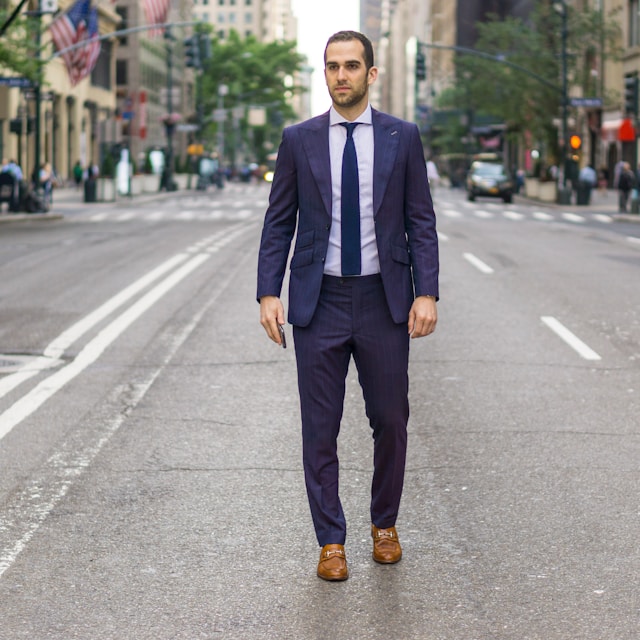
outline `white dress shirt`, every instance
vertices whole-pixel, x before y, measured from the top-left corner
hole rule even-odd
[[[380,272],[373,214],[373,180],[374,138],[372,122],[371,106],[369,104],[366,109],[355,121],[359,123],[353,133],[358,163],[361,242],[361,275],[372,275]],[[347,136],[346,128],[339,123],[348,122],[332,106],[330,110],[329,144],[330,152],[332,192],[332,222],[329,238],[329,244],[324,269],[325,274],[341,277],[341,190],[342,158]]]

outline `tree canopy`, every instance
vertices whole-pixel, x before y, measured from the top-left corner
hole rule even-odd
[[[527,20],[511,17],[504,19],[492,14],[487,21],[477,23],[478,37],[475,49],[492,55],[497,59],[493,61],[471,55],[458,55],[456,59],[456,88],[441,97],[440,107],[464,104],[474,112],[489,115],[506,124],[510,136],[521,136],[526,130],[536,141],[544,144],[551,154],[557,156],[558,135],[556,125],[562,109],[562,45],[563,15],[554,9],[553,3],[539,3]],[[603,84],[597,73],[597,61],[603,59],[617,59],[620,55],[620,28],[611,15],[605,16],[602,11],[588,8],[579,10],[565,4],[567,12],[567,84],[570,89],[579,88],[582,96],[602,98],[605,104],[617,100],[618,96],[602,95]],[[499,61],[509,61],[513,67]]]
[[[202,74],[202,106],[204,114],[211,114],[219,104],[219,87],[224,85],[229,89],[223,97],[223,106],[229,112],[243,112],[232,132],[241,139],[231,139],[232,145],[229,150],[232,158],[237,147],[242,144],[250,144],[257,156],[254,160],[261,161],[279,141],[283,124],[296,116],[291,106],[291,99],[294,94],[299,94],[305,89],[295,84],[296,73],[301,69],[304,58],[296,52],[295,41],[273,42],[259,42],[253,35],[243,39],[233,30],[225,40],[218,39],[215,35],[211,37],[211,58],[204,63]],[[252,127],[250,134],[245,108],[251,106],[265,108],[266,120],[264,125]],[[204,129],[204,138],[212,140],[220,123],[214,122]]]

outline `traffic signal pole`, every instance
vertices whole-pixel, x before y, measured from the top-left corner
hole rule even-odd
[[[173,75],[173,47],[172,43],[174,39],[171,32],[171,28],[167,27],[164,34],[166,42],[167,66],[167,118],[165,122],[165,126],[167,142],[167,150],[165,162],[164,184],[166,191],[173,191],[173,136],[175,125],[172,120],[173,108],[172,96],[173,82],[172,73]]]

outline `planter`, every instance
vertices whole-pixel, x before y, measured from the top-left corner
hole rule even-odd
[[[144,193],[154,193],[159,191],[160,179],[160,175],[154,174],[146,174],[141,176],[143,185],[142,188]]]
[[[525,193],[527,197],[532,198],[538,198],[539,182],[538,178],[533,178],[525,177]]]
[[[97,178],[97,197],[99,201],[116,201],[116,184],[115,179],[111,178]]]
[[[549,181],[547,182],[538,182],[538,194],[537,198],[542,201],[547,202],[556,202],[557,194],[557,187],[556,182]]]

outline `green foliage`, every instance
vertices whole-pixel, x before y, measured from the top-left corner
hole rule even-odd
[[[103,159],[102,164],[100,171],[100,175],[105,178],[114,178],[116,170],[116,164],[113,155],[110,153],[106,153]]]
[[[5,70],[30,79],[35,82],[38,78],[39,65],[36,56],[37,51],[35,30],[36,26],[35,19],[19,16],[13,21],[0,39],[0,72]],[[11,13],[5,10],[0,10],[0,25],[4,25]]]
[[[296,42],[259,42],[253,35],[243,39],[233,30],[224,42],[212,35],[211,44],[212,57],[205,64],[202,80],[203,112],[207,115],[219,106],[218,87],[226,84],[228,92],[223,99],[224,108],[230,112],[236,107],[260,106],[266,108],[266,125],[253,128],[250,134],[245,111],[233,133],[240,136],[240,140],[227,136],[234,143],[229,150],[230,154],[241,144],[255,147],[255,161],[263,162],[270,149],[279,143],[283,124],[296,117],[290,105],[290,97],[303,91],[302,87],[285,85],[285,78],[292,77],[300,70],[303,59],[296,51]],[[215,140],[216,129],[219,123],[213,123],[204,131],[211,141]],[[227,128],[231,129],[232,117],[228,116]]]
[[[493,14],[487,22],[477,23],[478,37],[476,49],[501,58],[523,69],[469,55],[460,55],[457,59],[457,83],[466,89],[467,99],[461,104],[467,104],[477,112],[491,115],[506,123],[511,137],[517,137],[528,131],[553,154],[557,154],[557,132],[552,121],[560,116],[562,104],[562,15],[553,9],[553,3],[539,3],[527,21],[511,17],[504,20]],[[595,9],[577,10],[567,4],[567,79],[569,87],[580,86],[584,96],[608,98],[601,95],[601,84],[591,71],[597,58],[618,59],[621,53],[616,44],[620,39],[619,25],[610,17]]]

